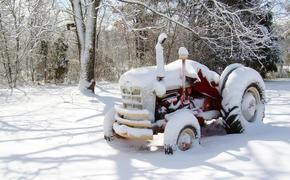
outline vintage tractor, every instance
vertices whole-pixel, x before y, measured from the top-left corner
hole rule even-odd
[[[239,64],[231,64],[219,75],[198,62],[187,59],[188,55],[188,51],[183,46],[179,50],[179,59],[169,64],[164,66],[163,51],[162,45],[167,37],[163,32],[159,37],[156,47],[156,56],[157,66],[134,69],[128,71],[122,75],[119,81],[122,99],[122,104],[116,105],[106,114],[104,121],[104,137],[107,141],[111,141],[116,137],[136,139],[152,140],[154,135],[158,133],[164,133],[164,148],[166,154],[171,154],[178,149],[183,151],[191,148],[194,143],[198,142],[201,135],[201,129],[204,125],[206,121],[216,119],[222,120],[222,123],[227,133],[241,133],[249,127],[261,123],[264,116],[265,104],[265,85],[259,73],[252,69]]]

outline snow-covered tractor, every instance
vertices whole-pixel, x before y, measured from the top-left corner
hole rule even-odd
[[[188,51],[183,46],[179,50],[179,59],[164,66],[163,51],[162,45],[167,37],[163,32],[159,37],[156,47],[156,56],[157,66],[134,69],[128,71],[122,75],[119,81],[122,99],[122,104],[116,105],[105,115],[104,122],[104,137],[107,141],[111,141],[116,137],[136,139],[152,140],[154,135],[160,133],[164,133],[164,144],[165,154],[171,154],[178,149],[183,151],[189,149],[196,143],[198,143],[201,136],[201,129],[208,120],[218,119],[222,121],[223,126],[227,133],[241,133],[249,127],[261,122],[264,116],[265,104],[265,86],[263,80],[257,71],[239,64],[230,64],[220,75],[215,72],[210,70],[205,66],[195,61],[187,59],[188,55]]]

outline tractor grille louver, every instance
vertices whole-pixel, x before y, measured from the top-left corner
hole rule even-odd
[[[141,94],[141,90],[139,88],[135,88],[121,87],[121,91],[122,97],[123,107],[127,109],[143,109]]]

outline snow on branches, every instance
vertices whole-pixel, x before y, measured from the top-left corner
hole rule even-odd
[[[147,9],[156,14],[166,19],[191,32],[195,38],[200,40],[207,44],[207,46],[216,52],[226,51],[230,58],[248,59],[252,57],[258,60],[265,58],[263,54],[258,52],[263,48],[271,48],[272,45],[271,40],[272,35],[269,28],[264,26],[261,22],[264,21],[269,12],[267,6],[269,4],[262,4],[258,1],[254,1],[243,6],[235,6],[225,0],[210,0],[188,1],[174,2],[170,3],[170,7],[179,8],[174,16],[169,16],[165,10],[161,12],[150,5],[137,0],[118,0],[121,2],[140,6]],[[161,7],[162,2],[159,3]]]

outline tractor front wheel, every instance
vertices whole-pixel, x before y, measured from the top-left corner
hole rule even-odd
[[[189,126],[184,127],[180,132],[177,140],[177,146],[179,150],[184,151],[185,151],[191,148],[193,144],[193,143],[196,139],[196,133],[193,127]]]
[[[165,154],[173,154],[174,151],[178,150],[185,151],[193,147],[195,143],[199,144],[200,132],[200,127],[199,123],[197,119],[192,113],[190,110],[186,109],[182,109],[174,112],[165,116],[165,119],[168,121],[165,127],[164,136],[164,146]]]

